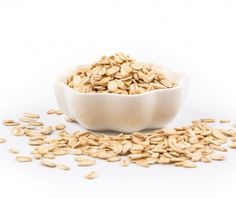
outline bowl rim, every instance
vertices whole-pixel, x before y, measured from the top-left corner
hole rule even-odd
[[[150,64],[154,64],[152,65],[157,66],[161,69],[165,70],[166,73],[173,73],[181,77],[177,85],[178,86],[172,88],[162,89],[157,89],[153,90],[138,94],[134,94],[130,95],[113,93],[81,93],[76,91],[71,88],[65,83],[60,80],[61,77],[65,77],[69,75],[69,73],[73,73],[76,69],[83,67],[89,66],[89,64],[80,64],[76,66],[67,68],[67,72],[60,74],[55,78],[54,79],[54,84],[59,84],[63,86],[64,88],[77,95],[96,96],[112,96],[127,97],[131,98],[132,97],[136,97],[148,95],[153,93],[170,92],[176,90],[178,90],[184,87],[186,81],[189,81],[189,79],[186,73],[181,72],[177,72],[169,69],[168,67],[160,65],[153,63],[147,63]]]

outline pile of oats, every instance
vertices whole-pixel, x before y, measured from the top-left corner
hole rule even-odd
[[[193,121],[190,125],[177,128],[155,130],[148,133],[135,132],[131,134],[125,134],[121,133],[115,136],[105,134],[86,131],[81,132],[77,131],[73,132],[68,132],[66,127],[70,124],[59,124],[54,126],[46,125],[39,121],[40,115],[25,113],[23,117],[17,122],[13,120],[6,120],[2,123],[7,126],[11,126],[13,135],[28,138],[28,143],[31,147],[31,155],[27,156],[20,153],[16,146],[12,147],[8,150],[14,155],[16,155],[16,160],[20,162],[31,162],[34,160],[40,160],[40,165],[52,168],[58,168],[65,171],[70,170],[69,166],[55,161],[57,156],[74,155],[75,162],[80,167],[96,165],[96,159],[101,159],[110,162],[119,162],[120,165],[126,167],[132,163],[142,167],[148,167],[155,164],[170,164],[181,167],[190,168],[196,168],[196,162],[202,162],[209,163],[212,161],[221,161],[225,159],[223,153],[228,150],[225,146],[231,138],[229,148],[236,149],[236,131],[232,129],[213,128],[208,124],[216,122],[214,119],[208,118]],[[87,179],[94,179],[99,175],[94,171],[83,176]],[[0,143],[4,143],[7,141],[3,138],[0,138]],[[72,120],[67,119],[65,120],[71,122]]]
[[[117,53],[117,54],[109,56],[108,57],[104,56],[96,63],[86,68],[79,68],[76,73],[71,76],[67,79],[67,85],[74,90],[78,92],[85,93],[105,93],[128,94],[138,94],[158,89],[164,89],[176,87],[176,83],[168,79],[166,75],[159,69],[158,69],[151,64],[139,63],[137,62],[129,56],[122,53]]]

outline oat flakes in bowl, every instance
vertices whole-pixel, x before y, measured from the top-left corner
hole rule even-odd
[[[67,85],[74,90],[81,93],[105,93],[128,94],[130,95],[135,94],[139,94],[153,90],[161,89],[165,89],[172,88],[176,86],[176,82],[169,80],[164,72],[157,68],[152,64],[144,63],[140,63],[129,57],[129,56],[122,53],[117,53],[119,54],[112,55],[108,57],[104,56],[97,62],[91,66],[78,68],[74,73],[67,78]]]
[[[93,130],[110,130],[126,132],[139,131],[144,129],[159,128],[163,127],[173,119],[183,102],[188,82],[185,75],[161,68],[154,64],[143,63],[139,63],[123,53],[119,53],[108,57],[102,57],[99,61],[92,65],[88,66],[80,66],[59,76],[55,82],[54,89],[59,106],[64,113],[69,117],[75,120],[84,127]]]

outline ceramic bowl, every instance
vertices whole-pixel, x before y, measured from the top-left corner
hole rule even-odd
[[[111,130],[121,132],[131,132],[140,131],[146,129],[156,129],[165,127],[168,123],[172,121],[178,112],[182,105],[186,95],[188,84],[188,78],[182,73],[171,71],[166,68],[162,68],[170,80],[176,81],[178,85],[175,88],[154,90],[140,94],[132,95],[126,95],[106,93],[80,93],[75,91],[66,85],[66,80],[69,75],[73,74],[76,69],[80,67],[87,67],[83,65],[67,71],[57,77],[54,83],[54,88],[56,99],[60,108],[66,116],[75,120],[82,126],[88,129],[98,131]]]

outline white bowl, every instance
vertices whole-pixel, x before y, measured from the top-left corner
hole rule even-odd
[[[56,98],[60,109],[70,118],[74,119],[82,126],[88,129],[97,131],[108,130],[123,132],[131,132],[140,131],[146,129],[155,129],[162,128],[172,121],[183,103],[186,93],[188,85],[188,80],[184,74],[171,71],[165,68],[164,71],[171,80],[176,81],[178,85],[175,88],[154,90],[140,94],[132,95],[126,95],[106,93],[79,93],[70,88],[66,84],[66,78],[70,75],[77,69],[69,70],[58,76],[54,84],[54,89]],[[85,67],[85,65],[77,67]]]

